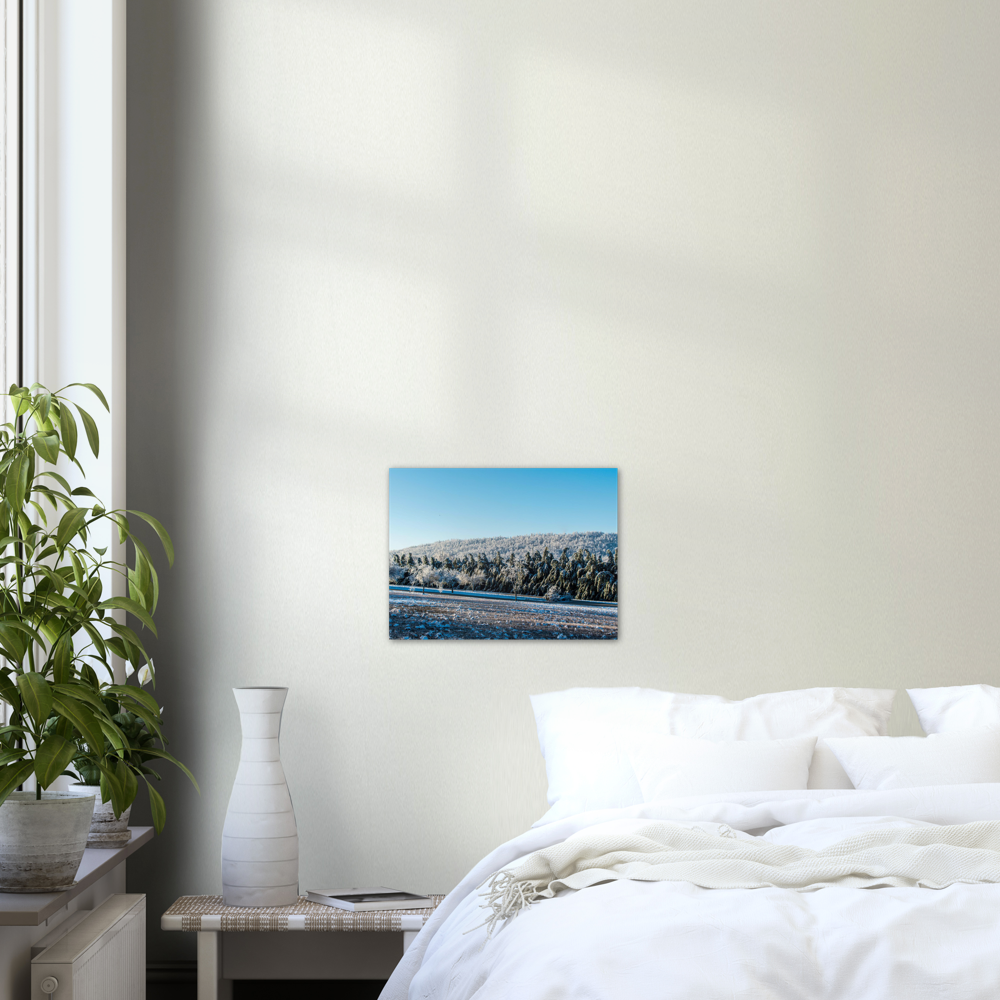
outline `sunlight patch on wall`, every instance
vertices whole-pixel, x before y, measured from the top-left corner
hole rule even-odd
[[[237,0],[216,19],[226,28],[219,32],[214,69],[217,120],[225,131],[222,142],[235,144],[244,157],[288,171],[293,177],[307,172],[327,176],[339,184],[438,201],[447,199],[455,184],[458,155],[458,109],[457,48],[449,35],[422,24],[369,9],[361,11],[336,2]]]
[[[884,301],[885,312],[906,325],[925,323],[929,319],[953,326],[958,316],[974,330],[984,314],[995,313],[996,235],[1000,221],[1000,200],[994,180],[1000,167],[1000,147],[988,136],[978,146],[947,141],[934,134],[897,133],[874,136],[865,149],[868,211],[865,221],[864,265],[872,293]]]
[[[723,510],[750,509],[808,521],[822,504],[825,433],[816,400],[822,395],[816,370],[744,347],[725,344],[692,334],[667,334],[539,306],[519,315],[509,349],[533,358],[520,388],[529,397],[547,393],[555,398],[573,396],[582,401],[614,399],[614,434],[627,446],[649,456],[651,476],[658,482],[658,493]],[[574,416],[575,437],[606,437],[606,408],[581,406]],[[644,370],[657,373],[640,394],[634,391],[628,375]],[[608,354],[608,367],[600,369],[584,360],[603,350]]]
[[[226,263],[226,293],[230,302],[239,304],[226,322],[228,333],[218,351],[217,375],[235,387],[266,385],[297,400],[295,410],[282,411],[298,437],[309,432],[300,421],[307,412],[387,432],[397,424],[400,399],[419,407],[422,427],[448,421],[447,395],[429,391],[450,378],[449,332],[455,327],[454,303],[447,287],[422,272],[342,255],[292,239],[276,244],[264,233],[251,243],[243,242]],[[394,372],[405,372],[405,379],[392,378]],[[406,434],[405,427],[393,432]]]
[[[600,239],[638,251],[654,251],[707,268],[799,282],[814,268],[819,240],[814,139],[811,129],[788,112],[735,94],[721,96],[695,92],[665,79],[580,63],[539,52],[526,52],[514,61],[511,72],[511,122],[514,168],[514,196],[519,210],[532,224],[557,232]]]

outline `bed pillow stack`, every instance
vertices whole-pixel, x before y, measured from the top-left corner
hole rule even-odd
[[[724,765],[706,749],[686,748],[665,738],[723,742],[790,741],[807,737],[817,740],[805,784],[777,787],[852,788],[847,775],[825,743],[828,737],[884,736],[895,692],[891,690],[823,688],[765,694],[737,701],[711,695],[689,695],[638,688],[575,688],[531,697],[549,782],[548,800],[552,807],[539,824],[590,810],[625,807],[651,800],[658,791],[671,787],[671,774],[677,776],[676,754],[683,753],[716,776]],[[785,755],[782,774],[790,775],[804,751],[801,746],[774,748],[768,768]],[[713,780],[683,794],[724,791]],[[660,775],[654,773],[658,745],[664,766]],[[756,759],[764,770],[754,772],[765,781],[766,770],[760,750]],[[731,749],[734,760],[741,748]]]
[[[858,789],[908,788],[934,785],[1000,782],[1000,688],[980,685],[908,690],[927,737],[863,738],[831,739],[828,744]]]
[[[924,731],[929,734],[946,733],[966,733],[971,730],[982,729],[1000,730],[1000,688],[982,684],[923,689],[907,689]]]

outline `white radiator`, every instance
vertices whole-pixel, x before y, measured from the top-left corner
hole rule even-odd
[[[114,894],[92,911],[74,914],[38,944],[43,947],[31,960],[31,1000],[145,1000],[145,919],[146,913],[145,896],[140,894]]]

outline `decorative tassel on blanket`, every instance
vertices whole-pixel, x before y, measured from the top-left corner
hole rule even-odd
[[[487,938],[491,937],[496,928],[517,915],[520,911],[539,899],[553,896],[552,891],[547,889],[547,880],[519,880],[514,872],[507,870],[501,870],[490,879],[487,886],[486,901],[482,906],[492,911],[482,926],[487,926]]]

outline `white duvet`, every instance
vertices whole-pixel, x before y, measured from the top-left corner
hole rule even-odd
[[[761,834],[766,841],[820,850],[866,830],[1000,820],[1000,784],[981,784],[882,791],[787,791],[708,796],[580,815],[526,832],[485,857],[441,905],[409,949],[381,995],[386,1000],[412,998],[555,1000],[578,998],[637,1000],[942,1000],[996,1000],[1000,995],[1000,884],[954,884],[942,889],[828,887],[809,892],[775,888],[705,890],[689,882],[616,880],[538,900],[487,938],[480,885],[499,871],[578,832],[634,828],[636,818],[695,824],[712,833],[721,823],[743,834]]]

